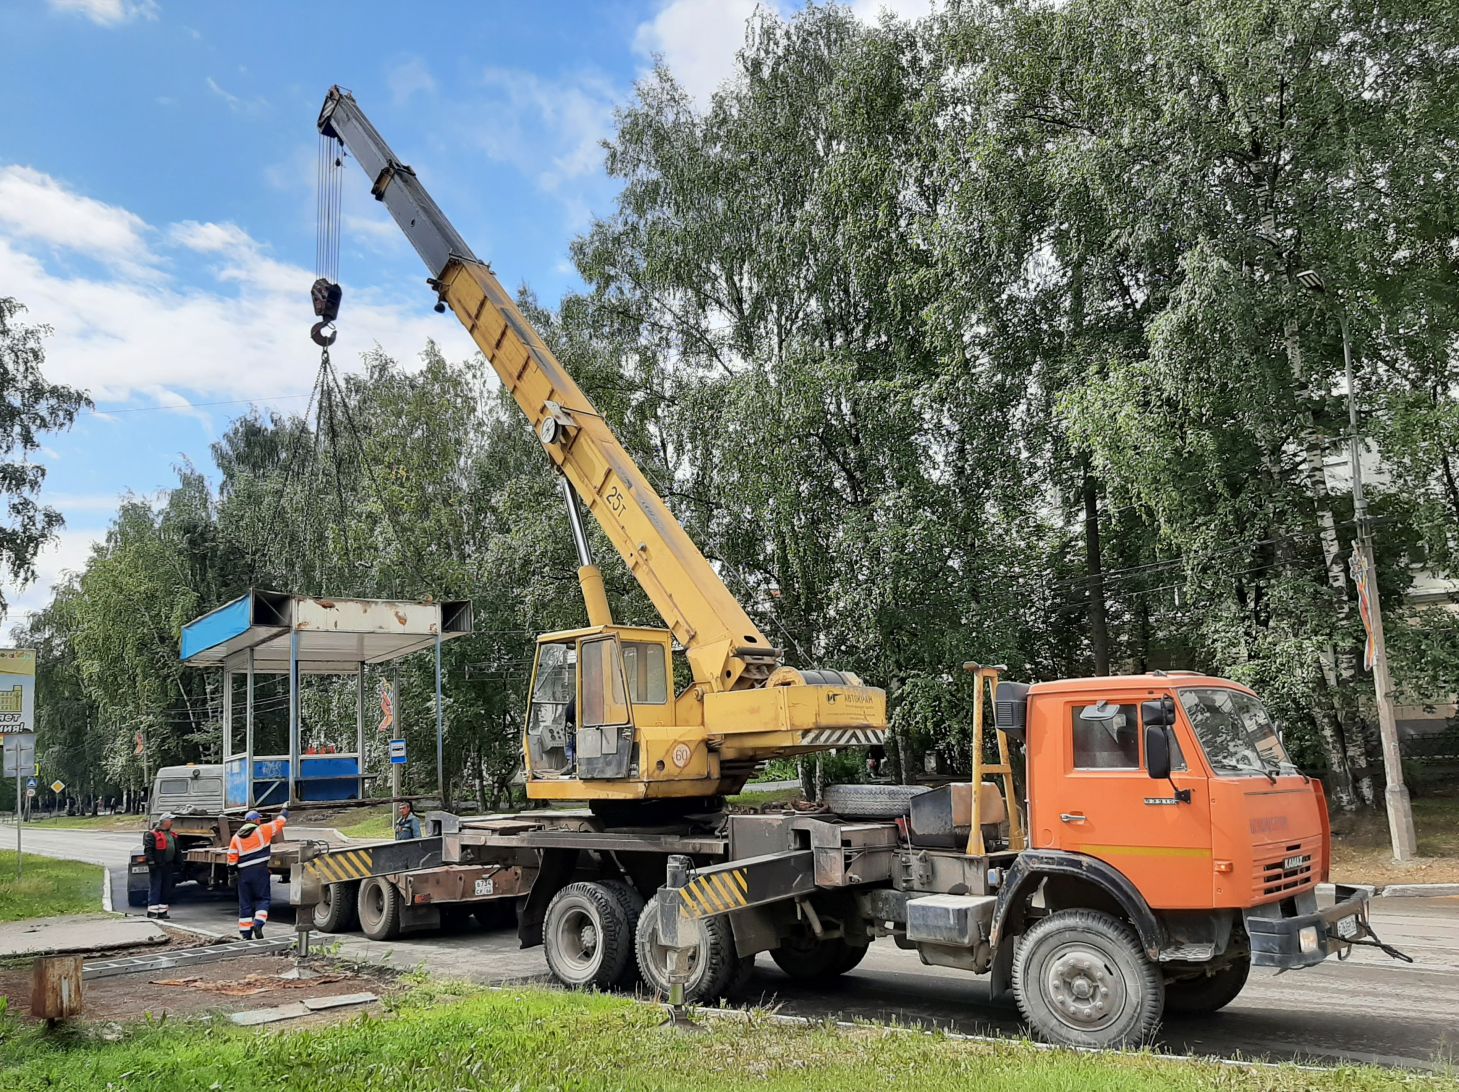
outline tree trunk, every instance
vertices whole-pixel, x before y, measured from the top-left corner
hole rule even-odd
[[[1371,807],[1376,801],[1371,778],[1365,775],[1355,781],[1352,775],[1355,767],[1365,770],[1369,766],[1359,733],[1344,715],[1343,691],[1352,689],[1355,674],[1352,654],[1340,655],[1335,646],[1329,646],[1321,655],[1323,702],[1314,712],[1334,781],[1333,801],[1343,810],[1353,811],[1359,800]],[[1302,408],[1299,424],[1308,490],[1317,518],[1327,580],[1337,606],[1339,619],[1346,620],[1350,611],[1341,548],[1329,500],[1324,468],[1324,446],[1309,404]],[[1290,368],[1300,391],[1307,385],[1295,316],[1286,321],[1285,339]]]
[[[1091,652],[1096,677],[1110,674],[1110,665],[1105,592],[1102,565],[1096,484],[1094,478],[1085,470],[1082,487],[1087,567],[1086,593]]]

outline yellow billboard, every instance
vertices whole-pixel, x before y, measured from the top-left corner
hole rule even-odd
[[[34,732],[35,651],[30,649],[0,649],[0,734]]]

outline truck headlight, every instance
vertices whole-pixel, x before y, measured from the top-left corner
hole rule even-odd
[[[1304,954],[1312,953],[1318,950],[1319,934],[1316,926],[1308,926],[1299,931],[1299,950]]]

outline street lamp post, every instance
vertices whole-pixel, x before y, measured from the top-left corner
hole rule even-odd
[[[1355,381],[1347,316],[1341,301],[1332,302],[1320,273],[1310,269],[1297,274],[1297,281],[1304,288],[1321,296],[1338,321],[1341,332],[1346,381],[1349,424],[1349,449],[1356,538],[1355,579],[1359,570],[1364,573],[1368,591],[1367,618],[1370,634],[1372,667],[1385,775],[1385,802],[1394,860],[1406,863],[1416,855],[1416,840],[1409,794],[1404,783],[1391,680],[1386,653],[1386,643],[1361,469]]]

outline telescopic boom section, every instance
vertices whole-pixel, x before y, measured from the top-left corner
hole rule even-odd
[[[373,196],[382,201],[427,266],[440,300],[454,311],[530,421],[541,444],[589,509],[687,654],[695,680],[718,692],[760,685],[780,662],[780,653],[766,640],[624,449],[614,433],[513,302],[486,263],[478,260],[420,183],[412,169],[399,161],[349,93],[336,86],[327,95],[318,123],[321,133],[338,138],[371,179]]]

